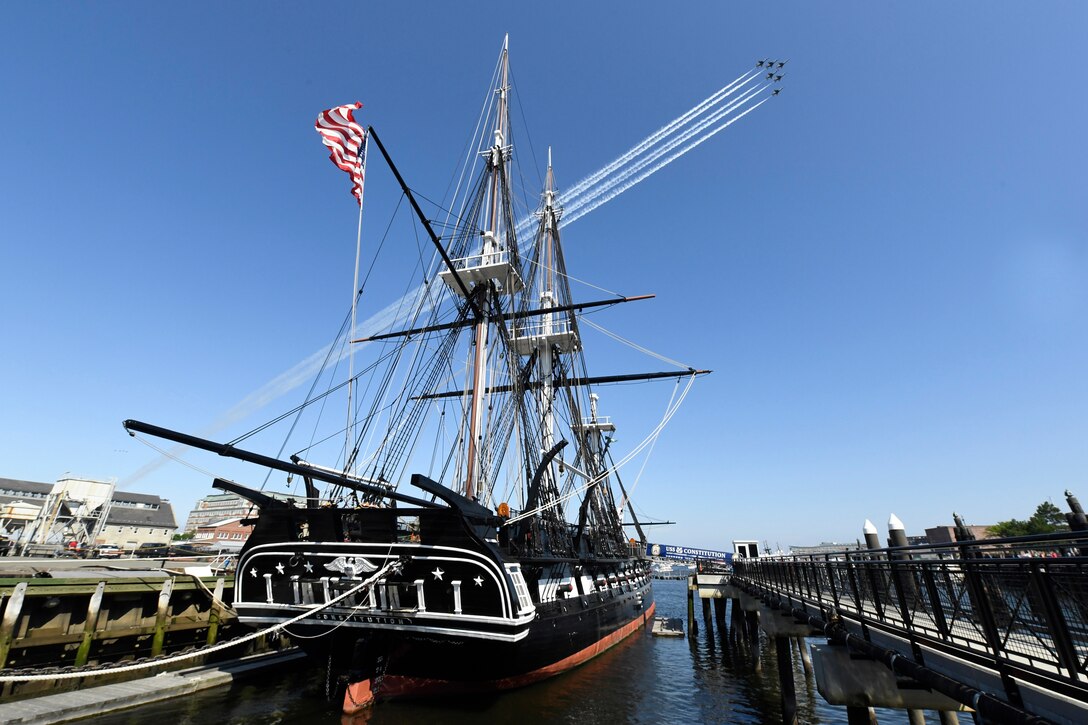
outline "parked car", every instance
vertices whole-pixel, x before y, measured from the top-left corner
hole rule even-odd
[[[156,558],[169,556],[170,547],[166,542],[142,543],[135,551],[135,556],[141,558]]]
[[[94,558],[105,559],[117,559],[122,557],[125,551],[119,546],[111,544],[104,544],[99,546],[95,549],[93,554]]]
[[[169,547],[169,552],[171,556],[183,557],[198,556],[205,556],[212,553],[208,547],[203,547],[187,543],[175,544]]]

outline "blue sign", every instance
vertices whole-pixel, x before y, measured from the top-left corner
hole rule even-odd
[[[707,560],[731,562],[733,557],[732,553],[689,547],[661,544],[648,544],[647,549],[647,555],[662,558],[687,561],[697,560]]]

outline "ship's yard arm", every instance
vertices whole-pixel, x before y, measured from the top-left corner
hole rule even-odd
[[[428,508],[439,507],[433,501],[429,501],[354,480],[348,477],[284,461],[265,455],[237,448],[231,445],[216,442],[131,419],[125,421],[123,425],[130,434],[142,433],[210,452],[303,477],[309,477],[332,484],[346,487],[357,491],[407,504]]]

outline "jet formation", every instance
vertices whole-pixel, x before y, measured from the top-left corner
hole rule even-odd
[[[780,61],[772,59],[758,59],[755,67],[764,69],[768,71],[765,76],[765,80],[777,83],[781,81],[785,74],[780,72],[790,59]],[[780,88],[774,90],[771,95],[776,97],[781,92]]]

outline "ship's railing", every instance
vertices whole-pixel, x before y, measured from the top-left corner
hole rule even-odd
[[[520,324],[515,327],[515,338],[528,338],[541,337],[547,335],[566,335],[571,333],[571,326],[569,320],[565,319],[556,319],[549,321],[544,320]]]
[[[509,251],[496,251],[490,253],[474,255],[459,258],[452,260],[454,268],[460,270],[464,270],[500,264],[505,264],[509,262]]]
[[[1041,536],[793,556],[734,559],[732,582],[749,592],[795,609],[817,610],[825,621],[839,619],[905,637],[914,643],[927,644],[999,672],[1050,682],[1057,680],[1082,696],[1088,695],[1088,536],[1085,531]]]

